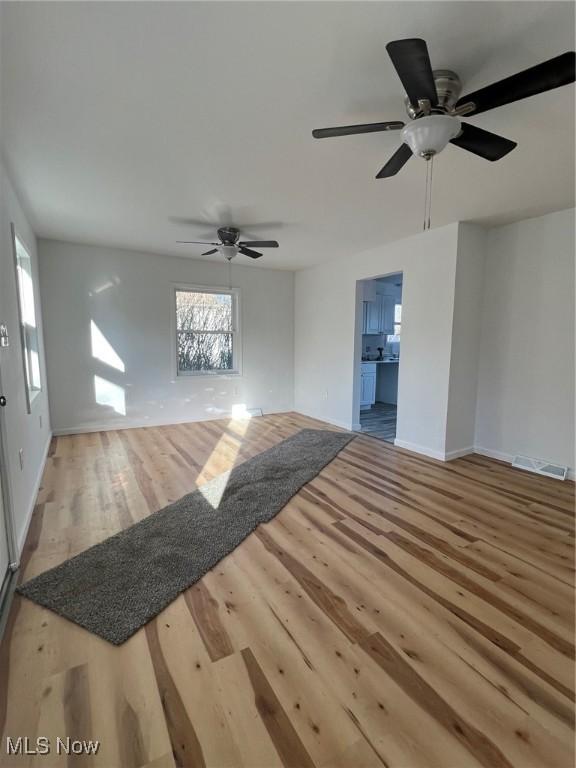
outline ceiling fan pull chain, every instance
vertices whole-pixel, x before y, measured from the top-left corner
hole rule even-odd
[[[432,156],[430,160],[430,174],[429,183],[428,206],[428,210],[427,229],[430,229],[431,223],[431,216],[432,194],[433,170],[434,156]]]
[[[428,197],[428,185],[429,169],[429,165],[427,161],[426,163],[425,189],[424,208],[423,231],[427,230],[426,229],[427,209]]]

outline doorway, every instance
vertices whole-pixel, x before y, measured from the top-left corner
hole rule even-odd
[[[363,281],[361,285],[362,310],[361,315],[361,348],[359,378],[360,405],[359,422],[360,431],[382,440],[393,443],[396,436],[398,393],[398,376],[400,361],[400,346],[402,315],[402,272],[386,276]]]

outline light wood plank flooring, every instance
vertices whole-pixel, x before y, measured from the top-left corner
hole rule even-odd
[[[272,522],[261,527],[227,558],[126,643],[117,648],[27,600],[16,597],[0,652],[1,765],[44,766],[263,768],[401,768],[569,768],[573,765],[574,485],[528,475],[489,459],[471,455],[445,465],[359,435],[316,479],[299,492]],[[327,426],[293,413],[244,421],[224,421],[63,437],[53,442],[23,559],[23,579],[37,574],[140,519],[216,475],[306,426]],[[6,757],[4,736],[92,738],[102,742],[97,756]]]

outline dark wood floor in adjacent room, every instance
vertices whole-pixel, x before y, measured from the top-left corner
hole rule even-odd
[[[167,768],[174,765],[201,768],[309,768],[477,768],[569,768],[573,765],[574,485],[529,475],[475,454],[444,465],[360,435],[316,479],[299,492],[273,522],[261,527],[211,572],[126,643],[117,648],[27,600],[16,597],[0,653],[0,731],[6,736],[93,738],[102,742],[97,756],[88,758],[42,757],[0,758],[1,765],[91,765],[103,768]],[[53,442],[24,553],[22,578],[26,579],[57,564],[185,494],[207,480],[307,426],[330,427],[293,413],[244,421],[223,421],[62,437]]]
[[[361,427],[360,431],[373,437],[393,443],[396,435],[397,415],[397,406],[389,403],[376,402],[370,409],[360,411],[360,423]]]

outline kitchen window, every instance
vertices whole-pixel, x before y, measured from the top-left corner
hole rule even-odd
[[[16,233],[12,224],[12,230],[17,289],[17,301],[20,325],[20,331],[27,412],[31,413],[31,404],[41,391],[41,384],[39,346],[39,337],[36,317],[35,302],[35,293],[32,270],[32,262],[28,251]]]
[[[221,289],[189,286],[175,288],[176,349],[177,375],[239,374],[240,366],[240,346],[238,316],[238,292],[233,289]]]
[[[394,343],[400,342],[401,327],[402,305],[400,304],[395,304],[394,311],[394,335],[387,335],[387,342]]]

